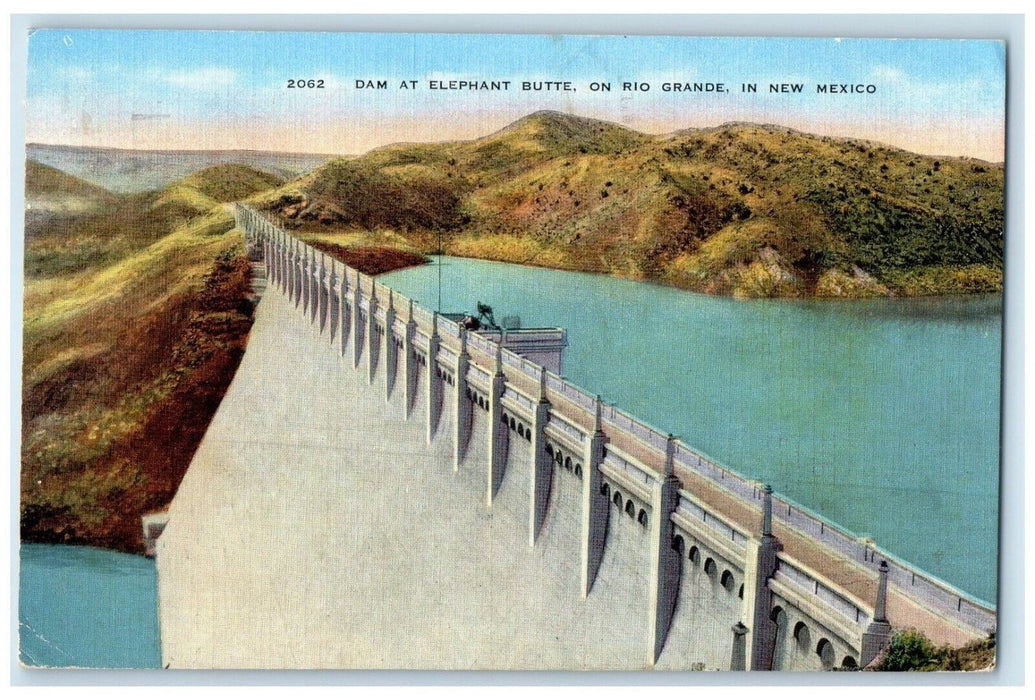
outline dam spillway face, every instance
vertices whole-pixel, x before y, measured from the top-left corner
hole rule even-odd
[[[971,601],[905,589],[901,562],[881,569],[883,553],[853,540],[806,538],[796,512],[759,485],[734,480],[669,436],[660,435],[537,365],[420,307],[362,274],[319,255],[248,208],[237,207],[238,225],[264,254],[266,285],[242,363],[168,511],[167,523],[155,545],[163,664],[173,668],[238,668],[818,670],[865,665],[886,645],[894,626],[918,626],[939,642],[961,642],[983,635],[989,612]]]

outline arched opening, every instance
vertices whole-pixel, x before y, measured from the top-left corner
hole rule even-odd
[[[608,482],[603,482],[600,491],[603,496],[610,498],[610,488]]]
[[[855,658],[849,655],[844,657],[841,664],[841,668],[846,669],[851,669],[853,670],[858,669],[858,664]]]
[[[807,625],[803,622],[798,622],[794,628],[793,635],[800,648],[808,649],[810,638],[810,633]]]
[[[689,551],[688,558],[695,566],[700,564],[700,551],[697,546],[691,546]]]
[[[816,653],[820,658],[823,665],[824,669],[828,669],[833,668],[835,659],[833,645],[825,637],[819,640],[816,649]]]
[[[672,548],[679,553],[681,559],[685,551],[685,542],[681,535],[676,535],[672,541]]]
[[[504,412],[503,412],[501,417],[502,421],[505,425],[509,423],[509,416]]]
[[[554,451],[552,445],[548,444],[547,442],[546,449],[546,454],[552,459],[554,455]]]
[[[564,467],[567,471],[571,471],[572,469],[572,464],[571,459],[570,457],[566,457],[564,463]]]
[[[626,514],[635,519],[636,513],[636,508],[634,504],[630,498],[626,503],[625,510]]]
[[[525,437],[525,427],[523,423],[519,422],[518,425],[518,432],[519,436],[524,437]]]
[[[640,509],[637,518],[637,522],[646,528],[648,525],[648,517],[646,512],[644,509]]]
[[[777,606],[770,612],[770,620],[774,622],[776,626],[781,628],[787,625],[787,616],[782,607]]]
[[[712,558],[708,558],[705,562],[704,569],[705,573],[710,577],[714,578],[717,573],[717,566],[715,562]]]
[[[621,492],[616,490],[614,493],[612,500],[614,504],[620,509],[622,507],[624,500],[622,496]]]
[[[512,430],[516,430],[516,427],[517,423],[513,416],[511,416],[509,421],[510,429]]]
[[[582,478],[582,469],[581,464],[577,462],[575,465],[574,470],[575,475],[580,479]]]
[[[720,578],[720,583],[724,589],[725,589],[729,592],[732,592],[735,582],[734,577],[729,570],[724,570]]]
[[[743,600],[744,596],[744,586],[745,585],[741,584],[738,590],[738,598]]]

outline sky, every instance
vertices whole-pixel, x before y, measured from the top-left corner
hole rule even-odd
[[[773,123],[819,134],[870,139],[926,154],[1004,160],[1005,47],[1001,42],[970,40],[815,39],[438,34],[377,34],[136,30],[38,30],[30,36],[25,118],[27,142],[143,149],[247,149],[354,155],[392,142],[467,139],[487,135],[532,112],[547,109],[611,121],[654,134],[737,121]],[[445,86],[450,81],[510,81],[509,90],[486,91],[430,89],[433,80]],[[723,83],[727,92],[665,92],[665,83]],[[818,93],[816,85],[872,86],[871,91],[842,94]],[[568,91],[522,90],[525,82],[570,82]],[[801,84],[801,92],[770,93],[770,84]],[[288,88],[290,80],[323,81],[323,88]],[[357,86],[357,81],[386,81],[387,90]],[[646,84],[650,89],[623,90],[623,83]],[[756,84],[757,93],[742,92],[744,83]]]

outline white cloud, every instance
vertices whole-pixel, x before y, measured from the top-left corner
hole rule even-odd
[[[917,99],[944,98],[957,96],[962,97],[981,89],[997,90],[1001,87],[997,84],[985,84],[980,78],[974,77],[963,79],[934,81],[920,79],[908,74],[899,68],[885,65],[878,65],[871,70],[869,78],[880,86],[889,86],[904,94],[912,94]]]
[[[168,83],[182,87],[196,88],[217,87],[233,84],[237,79],[237,72],[228,67],[210,66],[189,70],[171,71],[163,77]]]
[[[885,65],[877,65],[871,72],[871,79],[897,83],[905,82],[907,78],[906,74],[899,68]]]
[[[55,71],[63,78],[79,82],[92,80],[94,77],[94,71],[78,66],[62,66]]]

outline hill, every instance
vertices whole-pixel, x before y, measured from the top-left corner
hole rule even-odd
[[[113,198],[102,211],[65,217],[59,225],[45,227],[27,239],[23,340],[22,408],[21,533],[23,541],[86,544],[142,552],[140,515],[168,504],[236,369],[251,325],[250,266],[243,252],[243,242],[225,202],[280,183],[277,177],[241,166],[216,166],[188,176],[161,191]],[[30,165],[30,190],[37,191],[42,183],[53,183],[57,193],[88,191],[74,178]]]
[[[275,176],[239,165],[212,166],[172,184],[160,191],[117,196],[63,173],[30,161],[27,165],[27,196],[46,190],[56,197],[83,197],[85,192],[94,197],[95,206],[66,211],[62,216],[34,216],[30,208],[26,218],[25,272],[27,278],[59,276],[91,270],[111,264],[152,243],[221,203],[244,197],[282,183]]]
[[[26,164],[26,177],[25,190],[27,198],[43,198],[48,196],[75,197],[91,201],[110,202],[117,198],[114,194],[103,188],[94,185],[57,169],[30,159]]]
[[[357,158],[337,160],[254,200],[305,234],[329,236],[365,231],[400,237],[421,251],[433,251],[442,233],[452,254],[620,275],[658,281],[702,292],[743,296],[837,296],[902,295],[999,290],[1002,282],[1003,166],[976,160],[922,156],[875,143],[811,135],[778,126],[737,123],[652,137],[614,124],[551,112],[538,112],[488,136],[473,141],[386,146]]]
[[[25,197],[26,232],[29,236],[54,222],[70,216],[99,213],[105,210],[119,198],[114,193],[56,169],[30,159],[26,164]]]

